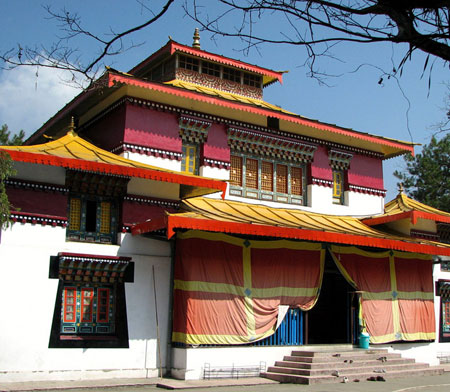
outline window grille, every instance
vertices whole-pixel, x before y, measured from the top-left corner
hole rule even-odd
[[[288,193],[288,173],[287,166],[285,165],[277,165],[276,172],[277,181],[276,182],[276,188],[277,192],[282,193]]]
[[[263,161],[262,160],[261,167],[261,189],[265,191],[273,191],[273,164],[269,162]]]
[[[69,227],[70,230],[76,230],[76,231],[80,230],[81,220],[81,199],[77,198],[71,198],[70,203]]]
[[[231,156],[230,180],[230,184],[233,185],[238,186],[242,186],[242,157],[235,156]]]
[[[294,195],[301,196],[302,194],[302,169],[298,167],[291,167],[291,194]]]
[[[254,189],[258,189],[258,160],[254,159],[251,159],[247,158],[246,161],[246,187],[249,188]]]

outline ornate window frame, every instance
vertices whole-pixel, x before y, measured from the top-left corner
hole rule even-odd
[[[328,152],[329,163],[332,169],[332,180],[333,184],[332,189],[332,198],[333,204],[345,205],[345,191],[348,191],[348,171],[353,154],[347,152],[331,149]]]
[[[134,282],[134,264],[129,257],[118,257],[76,254],[62,252],[55,256],[50,257],[49,279],[59,279],[49,343],[49,348],[129,348],[126,309],[125,289],[124,282]]]

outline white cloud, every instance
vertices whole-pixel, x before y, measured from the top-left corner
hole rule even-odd
[[[27,137],[34,132],[76,95],[80,93],[80,89],[65,84],[64,81],[71,78],[63,71],[39,67],[18,67],[18,68],[0,73],[0,125],[7,124],[10,130],[15,133],[23,129]]]

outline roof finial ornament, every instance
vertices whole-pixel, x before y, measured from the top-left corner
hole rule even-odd
[[[197,49],[201,49],[200,44],[200,38],[199,29],[197,28],[195,28],[193,39],[193,42],[192,47]]]
[[[71,120],[68,128],[70,130],[67,132],[73,135],[76,136],[75,130],[76,126],[75,125],[75,121],[74,116],[71,116]]]
[[[401,182],[399,183],[398,184],[398,189],[399,193],[404,193],[404,187],[402,182]]]

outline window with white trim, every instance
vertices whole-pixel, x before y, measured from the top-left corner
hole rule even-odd
[[[306,183],[306,164],[296,164],[235,154],[231,156],[230,179],[230,195],[233,195],[279,202],[306,205],[305,185]]]

